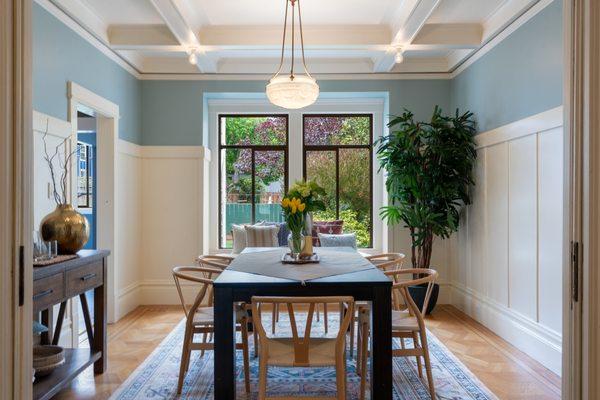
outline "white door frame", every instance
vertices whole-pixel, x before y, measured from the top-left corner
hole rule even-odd
[[[571,241],[580,243],[578,252],[565,251],[563,346],[563,370],[562,379],[563,399],[600,399],[600,339],[598,335],[600,320],[600,200],[600,102],[600,3],[596,0],[563,0],[565,43],[565,140],[565,170],[566,186],[565,203],[569,207],[565,213],[566,241],[565,246],[569,246]],[[579,262],[574,262],[573,255],[577,256]],[[576,294],[574,286],[579,286]]]
[[[116,225],[116,191],[118,178],[116,161],[119,121],[119,106],[110,101],[71,81],[68,84],[68,91],[69,106],[68,119],[72,127],[72,133],[76,142],[77,132],[77,110],[80,105],[90,108],[95,111],[97,120],[96,144],[97,152],[96,163],[97,167],[96,222],[96,234],[97,248],[108,249],[112,252],[107,263],[107,291],[108,319],[109,323],[115,322],[119,317],[118,304],[116,300],[117,280],[118,275],[115,270],[119,243]],[[76,190],[72,190],[73,204],[76,204]],[[75,188],[76,174],[73,174],[71,187]]]
[[[0,265],[0,399],[27,399],[31,397],[32,361],[32,241],[32,152],[33,146],[31,96],[32,79],[31,66],[31,1],[27,0],[0,1],[0,189]]]

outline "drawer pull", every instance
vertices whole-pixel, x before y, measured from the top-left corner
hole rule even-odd
[[[47,289],[33,296],[33,300],[37,300],[53,293],[53,289]]]
[[[86,281],[95,277],[96,277],[97,274],[95,273],[92,273],[85,275],[79,279],[83,280],[81,281]]]

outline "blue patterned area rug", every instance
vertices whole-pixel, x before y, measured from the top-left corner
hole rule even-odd
[[[181,321],[147,359],[140,365],[111,397],[111,400],[170,399],[180,398],[204,400],[213,399],[213,352],[208,350],[202,358],[199,351],[192,352],[189,370],[186,376],[182,395],[178,397],[176,392],[185,322]],[[496,398],[432,333],[428,331],[428,336],[437,398],[447,400],[471,399],[484,400]],[[336,396],[335,378],[335,372],[333,368],[269,368],[268,377],[268,396]],[[395,357],[393,361],[394,375],[394,400],[430,399],[426,379],[419,379],[415,358]],[[250,338],[251,395],[247,395],[244,389],[241,351],[237,351],[237,399],[257,399],[258,371],[258,358],[254,358],[252,338]],[[359,399],[360,378],[356,373],[356,360],[348,358],[347,371],[348,400]],[[280,321],[277,326],[278,335],[287,336],[290,324],[286,324],[287,316],[282,313]],[[318,332],[324,332],[322,322],[313,321],[313,337]],[[337,332],[337,320],[330,314],[330,332]],[[270,317],[265,316],[264,326],[270,326]],[[411,346],[410,340],[406,340],[407,347]]]

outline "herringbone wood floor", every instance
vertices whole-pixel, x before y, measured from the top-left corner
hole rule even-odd
[[[442,305],[437,307],[432,316],[428,318],[428,327],[485,385],[501,399],[560,399],[560,378],[554,374],[452,306]],[[135,369],[155,348],[183,317],[182,308],[174,306],[141,306],[115,324],[109,326],[109,348],[108,371],[102,375],[94,376],[91,369],[86,370],[74,383],[55,398],[60,399],[107,399]]]

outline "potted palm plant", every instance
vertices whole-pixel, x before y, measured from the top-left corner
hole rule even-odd
[[[389,197],[389,205],[381,208],[380,216],[391,225],[402,223],[409,230],[411,238],[411,262],[413,268],[430,268],[434,237],[447,238],[458,229],[461,208],[471,203],[470,188],[474,184],[473,172],[476,156],[474,139],[475,123],[471,111],[460,115],[457,109],[454,116],[445,116],[437,105],[429,122],[415,122],[413,113],[407,110],[400,116],[395,117],[389,122],[390,134],[380,139],[377,144],[377,155],[382,169],[386,171],[386,186]],[[425,295],[426,287],[412,287],[408,289],[416,304],[421,308]],[[427,312],[431,312],[435,305],[439,291],[439,286],[435,285]]]

